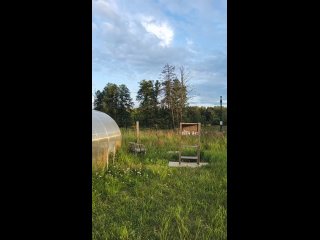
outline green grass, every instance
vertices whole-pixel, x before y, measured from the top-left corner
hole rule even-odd
[[[227,211],[227,158],[226,154],[227,140],[225,135],[210,129],[203,129],[201,152],[201,160],[209,162],[208,166],[197,168],[168,168],[168,161],[178,158],[166,152],[178,150],[179,139],[173,131],[141,131],[141,142],[147,147],[147,153],[143,155],[135,155],[127,152],[127,144],[131,141],[135,141],[134,132],[122,130],[122,149],[117,153],[115,164],[110,166],[105,172],[93,172],[92,177],[93,188],[92,193],[92,228],[93,239],[193,239],[227,239],[227,223],[226,219]]]

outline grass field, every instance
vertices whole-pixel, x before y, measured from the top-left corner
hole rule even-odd
[[[168,160],[178,160],[177,156],[168,154],[168,151],[178,151],[179,137],[172,131],[157,131],[147,130],[141,131],[141,142],[147,147],[147,153],[143,155],[135,155],[127,151],[128,142],[135,141],[134,130],[122,130],[122,146],[116,157],[116,163],[104,172],[92,172],[92,231],[93,239],[188,239],[192,240],[201,239],[227,239],[227,140],[226,135],[211,128],[203,128],[201,139],[201,161],[208,161],[210,165],[199,168],[168,168]]]

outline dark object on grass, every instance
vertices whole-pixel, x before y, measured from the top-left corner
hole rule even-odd
[[[146,149],[144,145],[142,144],[137,143],[133,142],[129,142],[129,150],[130,152],[134,152],[135,154],[139,153],[143,153],[146,154]]]

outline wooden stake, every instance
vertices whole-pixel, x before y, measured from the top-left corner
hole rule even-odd
[[[136,125],[137,137],[137,143],[139,144],[140,143],[140,139],[139,128],[139,121],[136,121]]]

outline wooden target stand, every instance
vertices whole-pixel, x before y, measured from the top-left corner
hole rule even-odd
[[[180,139],[179,160],[179,166],[183,160],[196,160],[198,165],[200,164],[200,145],[201,127],[201,123],[180,123]],[[192,148],[196,149],[196,156],[192,156],[182,155],[183,151],[186,148]],[[184,140],[189,139],[191,138],[195,138],[192,145],[186,144]]]
[[[179,162],[169,162],[169,166],[174,167],[197,167],[208,164],[209,163],[201,163],[200,155],[201,139],[201,123],[180,123],[180,129],[179,133],[180,137],[179,154]],[[195,154],[193,155],[185,155],[186,149],[193,149],[195,150]],[[191,160],[195,160],[197,162],[191,162]],[[184,161],[186,160],[190,160],[188,162]]]

